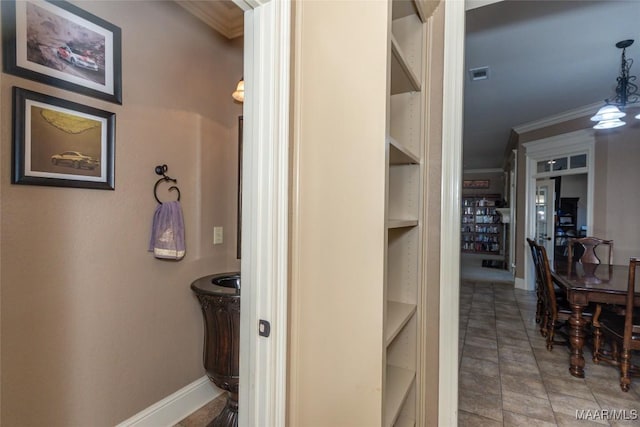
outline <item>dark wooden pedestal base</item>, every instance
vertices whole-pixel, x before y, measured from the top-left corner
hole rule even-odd
[[[227,392],[227,399],[226,404],[218,416],[209,423],[207,427],[238,427],[238,395],[234,393]]]
[[[196,294],[201,305],[205,330],[205,336],[203,360],[207,375],[214,384],[227,392],[227,402],[221,413],[207,427],[238,427],[239,353],[240,296],[239,281],[239,273],[226,273],[221,275],[206,276],[192,283],[191,288]],[[229,284],[236,286],[230,288]]]

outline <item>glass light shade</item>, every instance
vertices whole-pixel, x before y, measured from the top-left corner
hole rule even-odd
[[[640,113],[636,115],[635,118],[636,119],[640,119]]]
[[[621,111],[620,111],[618,107],[614,105],[606,105],[601,108],[598,111],[592,118],[591,116],[591,121],[598,121],[596,122],[605,121],[619,119],[625,116],[627,114]]]
[[[242,78],[238,83],[236,89],[232,94],[233,99],[237,101],[242,103],[244,100],[244,81]]]
[[[622,126],[624,126],[626,123],[616,118],[617,119],[603,120],[601,121],[594,126],[592,127],[595,129],[609,129],[616,128]]]

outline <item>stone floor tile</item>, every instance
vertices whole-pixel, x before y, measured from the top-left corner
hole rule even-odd
[[[503,426],[502,422],[483,417],[475,414],[460,410],[458,413],[458,427],[501,427]]]
[[[538,379],[542,378],[541,377],[538,367],[535,363],[521,363],[513,360],[507,359],[501,359],[499,363],[500,371],[501,374],[507,374],[520,376],[524,378],[527,377]]]
[[[576,378],[567,373],[567,375],[557,376],[551,376],[543,374],[542,378],[548,393],[564,394],[584,399],[591,399],[595,397],[584,379]]]
[[[497,421],[502,422],[502,402],[498,395],[490,394],[485,394],[463,389],[459,391],[459,409],[471,413]]]
[[[208,425],[222,410],[226,403],[226,393],[225,393],[205,405],[178,423],[173,427],[199,427]]]
[[[468,344],[468,340],[472,337],[467,335],[467,343],[466,341],[463,351],[463,355],[464,355],[478,359],[482,359],[492,361],[498,360],[498,348],[491,348],[481,347],[474,345]]]
[[[467,344],[472,346],[490,349],[498,350],[498,343],[496,339],[482,337],[474,336],[470,335],[465,342]]]
[[[596,412],[601,410],[601,408],[594,398],[589,399],[585,399],[567,395],[554,393],[549,393],[549,401],[550,401],[554,412],[576,417],[576,411],[592,411]],[[608,422],[602,420],[594,419],[595,422],[601,424],[608,425]]]
[[[463,355],[461,359],[461,370],[463,370],[488,376],[493,377],[499,377],[500,369],[497,361],[479,359]]]
[[[547,399],[547,391],[541,378],[523,377],[519,375],[513,375],[501,373],[501,379],[500,377],[503,392],[523,393],[524,391],[528,395],[543,399]]]
[[[500,398],[501,394],[501,382],[500,377],[494,376],[488,376],[473,372],[463,370],[459,374],[459,388],[463,388],[475,392],[496,395],[496,398]]]
[[[562,413],[555,413],[556,422],[559,427],[601,427],[607,424],[603,424],[600,420],[600,422],[593,421],[586,419],[578,419],[576,413],[569,415]]]
[[[536,364],[536,360],[533,353],[530,349],[520,349],[513,347],[505,345],[499,345],[498,350],[500,360],[507,359],[526,364]]]
[[[541,398],[535,397],[529,394],[524,394],[503,390],[502,399],[502,404],[503,410],[523,415],[548,422],[555,422],[555,420],[551,404],[547,398]],[[526,389],[522,388],[522,392],[525,393]]]
[[[503,427],[528,427],[532,426],[541,427],[554,427],[558,425],[554,422],[541,420],[533,418],[520,414],[514,413],[507,411],[503,411]]]

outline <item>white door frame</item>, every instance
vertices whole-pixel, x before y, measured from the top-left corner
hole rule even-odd
[[[244,11],[244,63],[245,97],[243,108],[243,166],[241,267],[242,281],[240,336],[239,425],[243,427],[285,426],[286,406],[287,320],[287,302],[289,125],[291,0],[233,0]],[[269,337],[259,336],[259,320],[270,322],[270,333]]]
[[[438,425],[444,427],[458,425],[458,348],[460,269],[460,231],[462,163],[462,137],[464,70],[465,6],[465,2],[457,0],[445,0],[443,105],[441,211],[440,275],[439,370],[438,405]]]
[[[526,162],[525,207],[525,237],[534,235],[535,229],[535,203],[533,203],[536,192],[536,182],[538,178],[584,173],[588,173],[587,186],[587,233],[591,232],[593,227],[594,176],[595,154],[595,133],[591,128],[581,130],[525,143]],[[583,168],[541,173],[537,173],[537,162],[545,160],[573,155],[587,153],[587,166]],[[525,257],[524,284],[516,284],[517,287],[533,291],[535,287],[534,278],[533,263],[530,257]],[[523,238],[524,253],[529,250],[525,239]]]

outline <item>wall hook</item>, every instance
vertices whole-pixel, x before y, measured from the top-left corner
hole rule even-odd
[[[164,165],[159,165],[155,167],[155,174],[163,176],[154,184],[154,196],[157,202],[160,204],[162,203],[157,195],[157,189],[158,185],[162,182],[166,182],[171,181],[169,182],[177,183],[177,179],[172,178],[165,174],[167,173],[168,167],[165,163]],[[173,185],[168,188],[169,191],[177,191],[177,201],[180,201],[180,191],[178,187]]]

